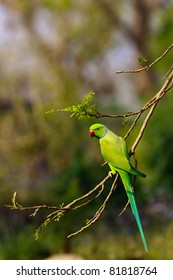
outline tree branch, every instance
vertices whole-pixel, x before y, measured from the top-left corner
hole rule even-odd
[[[171,67],[166,76],[166,80],[160,90],[139,110],[135,112],[130,112],[123,114],[109,115],[105,115],[101,114],[96,111],[96,106],[89,104],[92,99],[94,93],[90,92],[83,100],[81,104],[73,105],[72,106],[58,111],[64,111],[71,112],[78,117],[86,115],[91,117],[100,118],[119,118],[117,117],[126,118],[135,116],[131,126],[125,135],[125,139],[128,137],[136,125],[143,113],[149,109],[149,110],[142,124],[138,134],[131,148],[130,152],[130,156],[134,155],[136,164],[137,164],[135,153],[136,148],[142,138],[146,128],[153,113],[160,100],[164,97],[167,92],[173,88],[173,68]],[[55,210],[49,213],[44,221],[36,231],[35,236],[37,240],[38,234],[42,230],[52,221],[58,221],[70,210],[76,210],[83,207],[88,205],[96,199],[102,194],[105,189],[105,184],[111,177],[109,173],[103,180],[92,189],[88,192],[82,196],[75,199],[71,202],[64,206],[64,205],[57,207],[58,206],[41,205],[26,207],[23,206],[16,201],[16,191],[13,195],[12,200],[12,204],[6,206],[13,210],[29,210],[33,211],[30,216],[35,216],[40,209]],[[85,225],[81,227],[78,231],[72,233],[67,237],[71,237],[78,234],[89,227],[99,219],[103,212],[113,192],[117,186],[118,175],[116,175],[114,180],[104,201],[91,219],[88,220]],[[122,71],[118,71],[117,74],[124,73],[136,73],[140,72],[144,70],[148,70],[161,60],[173,47],[173,43],[166,50],[163,54],[152,63],[145,67],[136,70]],[[129,201],[123,209],[120,214],[124,213],[129,203]]]
[[[172,70],[169,76],[160,90],[154,97],[152,102],[150,102],[151,109],[149,111],[145,119],[144,120],[138,135],[131,149],[130,154],[133,154],[143,135],[147,125],[157,105],[159,101],[163,98],[167,91],[169,91],[173,86],[172,81],[173,83],[173,72]],[[140,114],[139,113],[138,118],[142,115]],[[136,120],[134,123],[136,124]],[[132,125],[133,127],[135,126],[133,125]],[[132,129],[128,130],[131,131],[131,130]],[[151,105],[152,103],[152,107]]]
[[[158,57],[155,61],[148,65],[144,67],[137,69],[131,70],[127,70],[123,71],[125,70],[116,71],[116,74],[120,74],[129,73],[133,74],[134,73],[138,73],[142,71],[147,70],[147,71],[151,68],[161,60],[162,60],[163,57],[166,56],[167,53],[173,48],[173,44],[171,44],[160,57]]]
[[[92,218],[91,219],[87,221],[86,225],[85,225],[80,229],[77,231],[69,235],[68,234],[68,238],[78,234],[89,227],[99,219],[104,210],[106,206],[108,201],[109,201],[110,197],[115,189],[117,185],[116,185],[118,178],[118,174],[117,174],[114,181],[106,198],[103,203]],[[109,178],[109,175],[108,176]]]

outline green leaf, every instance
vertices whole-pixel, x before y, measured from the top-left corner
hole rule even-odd
[[[147,56],[143,57],[145,56],[140,56],[138,59],[138,60],[140,64],[140,65],[145,66],[148,61],[149,60]]]

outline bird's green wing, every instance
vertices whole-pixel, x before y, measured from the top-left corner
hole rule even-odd
[[[118,136],[111,131],[109,130],[107,134],[102,138],[100,140],[101,152],[104,159],[108,163],[111,168],[112,171],[116,171],[120,169],[133,174],[139,176],[145,177],[145,175],[136,169],[132,166],[129,160],[129,156],[126,143],[124,139],[123,138]]]

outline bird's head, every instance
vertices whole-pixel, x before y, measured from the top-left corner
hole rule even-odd
[[[95,137],[99,139],[105,136],[108,130],[108,129],[105,125],[97,123],[95,124],[94,124],[90,127],[89,131],[90,129],[90,135],[91,137]]]

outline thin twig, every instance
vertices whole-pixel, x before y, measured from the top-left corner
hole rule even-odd
[[[44,205],[28,206],[25,207],[25,206],[20,205],[17,203],[18,206],[8,205],[4,205],[7,207],[11,209],[12,210],[33,210],[48,209],[56,209],[56,211],[67,210],[68,210],[67,208],[63,207],[51,206],[44,204]]]
[[[119,214],[119,216],[120,216],[124,213],[128,206],[130,202],[129,199],[128,201],[123,209]]]
[[[116,74],[133,73],[138,73],[145,70],[148,70],[160,61],[173,47],[173,44],[171,44],[160,57],[158,57],[155,61],[148,65],[144,67],[138,69],[132,70],[128,70],[122,71],[124,70],[116,71]]]
[[[159,101],[166,93],[166,92],[172,88],[173,72],[173,71],[172,71],[169,76],[160,90],[155,96],[155,101],[148,113],[146,117],[143,122],[142,126],[136,139],[131,149],[130,154],[133,154],[143,135],[147,125],[157,105]],[[168,85],[171,83],[171,86]],[[132,126],[134,127],[134,123]],[[130,129],[129,131],[131,131]]]
[[[108,174],[102,181],[91,190],[89,192],[82,196],[74,200],[70,203],[66,206],[68,207],[71,207],[72,206],[78,202],[82,200],[83,200],[88,197],[93,193],[98,190],[98,189],[104,185],[104,184],[110,177]],[[73,209],[75,209],[74,207]]]
[[[100,196],[103,191],[105,186],[104,187],[104,183],[101,184],[101,189],[99,191],[96,196],[95,196],[89,200],[88,200],[84,203],[74,207],[73,210],[75,210],[84,206],[85,206],[90,203],[98,197]]]
[[[98,220],[103,212],[110,197],[114,191],[116,187],[116,183],[118,178],[118,174],[117,174],[114,181],[106,198],[103,203],[92,218],[91,219],[87,221],[86,225],[85,225],[82,227],[77,231],[68,235],[68,239],[69,238],[76,235],[80,233],[89,227]]]
[[[67,210],[65,209],[70,210],[68,209],[74,210],[78,208],[83,207],[81,206],[89,203],[94,199],[97,198],[95,197],[84,203],[77,206],[74,206],[74,205],[88,197],[95,192],[101,187],[101,189],[103,188],[104,184],[110,177],[108,174],[104,179],[91,190],[84,195],[78,198],[73,200],[72,202],[68,204],[63,208],[62,207],[62,211]],[[47,216],[48,218],[52,216],[53,215],[54,215],[58,214],[59,210],[55,211],[51,213]],[[99,192],[99,194],[102,194],[100,193],[103,191]],[[96,195],[97,196],[98,198],[98,195]],[[75,207],[72,207],[73,206]]]

